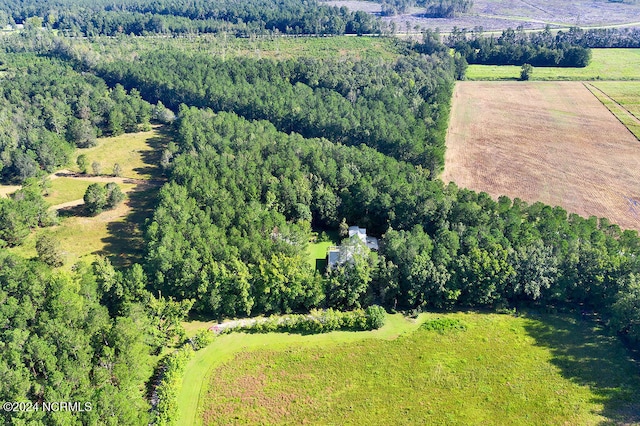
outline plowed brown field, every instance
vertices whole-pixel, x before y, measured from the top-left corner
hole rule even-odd
[[[506,195],[512,198],[518,197],[529,202],[541,201],[547,204],[563,206],[567,211],[586,216],[606,217],[624,228],[640,230],[640,142],[579,82],[459,82],[455,89],[447,142],[443,180],[455,182],[458,186],[486,192],[494,197]]]

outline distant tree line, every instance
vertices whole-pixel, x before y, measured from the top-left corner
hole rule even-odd
[[[595,29],[589,29],[585,30],[577,27],[573,27],[568,31],[559,31],[556,36],[559,42],[574,45],[578,45],[587,48],[636,48],[640,47],[640,28],[617,28]]]
[[[559,36],[553,36],[548,28],[543,32],[527,34],[521,28],[514,30],[510,28],[502,32],[501,37],[486,36],[479,30],[469,32],[465,29],[454,28],[446,40],[446,44],[462,55],[469,64],[500,65],[522,65],[527,63],[533,66],[586,67],[592,57],[589,48]]]
[[[414,7],[419,7],[427,9],[422,16],[434,18],[455,18],[458,14],[470,11],[473,5],[473,0],[378,0],[377,2],[382,4],[382,16],[393,16],[397,14],[403,14],[408,12],[409,8]]]
[[[27,0],[17,4],[11,1],[0,1],[0,10],[10,22],[25,23],[30,17],[39,17],[44,25],[71,34],[91,36],[100,35],[135,34],[133,35],[230,31],[240,35],[256,34],[266,31],[276,31],[287,34],[310,34],[327,35],[380,33],[380,23],[373,16],[361,11],[353,12],[344,7],[331,7],[312,0],[247,0],[240,2],[232,0],[207,1],[201,0],[191,1],[185,0],[171,1],[129,0],[117,3],[101,0],[96,1],[80,0],[42,2],[35,0]]]

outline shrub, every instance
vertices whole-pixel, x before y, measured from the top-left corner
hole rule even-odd
[[[446,318],[442,319],[438,318],[433,320],[430,320],[422,324],[421,328],[427,330],[432,331],[436,331],[442,334],[443,333],[448,330],[466,330],[466,325],[461,321],[457,319],[452,319]]]
[[[525,63],[526,64],[522,65],[520,76],[520,80],[522,81],[526,81],[530,79],[533,69],[532,65]]]
[[[199,330],[196,334],[191,340],[194,350],[198,351],[206,347],[213,342],[214,338],[214,334],[207,329],[202,329],[204,330]]]
[[[181,385],[185,368],[188,362],[193,355],[194,351],[189,345],[185,345],[165,358],[164,367],[161,380],[156,389],[158,400],[156,408],[155,423],[157,425],[162,426],[175,424],[175,418],[178,403],[177,400]]]
[[[372,329],[376,329],[380,328],[385,325],[386,317],[386,311],[381,306],[373,305],[368,307],[365,311],[367,318],[367,324],[368,328]]]

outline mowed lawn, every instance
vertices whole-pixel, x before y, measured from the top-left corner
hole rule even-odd
[[[527,425],[595,425],[610,421],[631,423],[640,420],[640,381],[638,367],[630,361],[624,348],[615,337],[607,336],[593,323],[562,316],[515,317],[506,315],[470,313],[422,315],[421,320],[443,317],[457,319],[466,324],[467,330],[430,331],[418,329],[395,338],[368,338],[353,341],[306,345],[302,341],[316,336],[293,336],[298,339],[285,345],[278,335],[232,335],[219,338],[207,361],[217,365],[217,357],[229,359],[227,340],[234,347],[258,337],[263,344],[237,354],[212,371],[208,379],[208,390],[200,400],[200,417],[206,425],[249,424],[330,424]]]
[[[448,132],[444,171],[441,177],[445,183],[452,181],[461,187],[486,192],[494,198],[505,195],[513,199],[517,197],[530,203],[538,201],[554,206],[561,206],[569,212],[585,216],[605,217],[624,228],[640,230],[640,143],[581,82],[459,82],[455,89]]]
[[[592,49],[592,59],[588,67],[580,68],[543,67],[534,67],[530,80],[640,80],[640,49]],[[466,80],[519,80],[521,66],[469,65],[466,74]]]

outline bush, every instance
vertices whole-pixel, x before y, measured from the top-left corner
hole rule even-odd
[[[204,330],[199,330],[196,334],[191,340],[192,346],[193,344],[193,349],[197,351],[202,349],[206,347],[213,342],[214,338],[214,334],[207,329],[202,329]]]
[[[58,242],[52,237],[46,234],[39,234],[36,239],[36,251],[38,255],[38,259],[50,266],[55,267],[59,267],[63,265],[63,257],[60,251]]]
[[[188,362],[193,355],[194,352],[190,345],[185,345],[173,353],[167,356],[164,363],[165,368],[160,382],[156,389],[158,400],[156,408],[155,423],[157,425],[162,426],[175,424],[175,418],[178,404],[177,400],[181,385],[185,368]]]
[[[89,214],[96,215],[103,211],[105,208],[110,209],[114,208],[124,200],[124,194],[116,183],[111,182],[103,186],[97,183],[90,184],[84,195],[85,206]]]
[[[461,321],[457,319],[442,318],[438,318],[433,320],[430,320],[422,324],[421,328],[425,330],[436,331],[442,334],[448,330],[466,330],[466,324]]]
[[[532,65],[525,63],[526,64],[522,65],[520,76],[520,80],[522,81],[526,81],[530,79],[533,69]]]
[[[386,317],[386,312],[383,307],[376,305],[367,307],[365,311],[367,318],[367,326],[371,329],[376,329],[380,328],[385,325]]]
[[[378,306],[370,306],[366,311],[362,309],[357,309],[352,311],[342,312],[330,308],[326,310],[314,310],[309,315],[299,314],[294,314],[281,317],[273,316],[263,320],[256,320],[256,322],[250,325],[242,327],[238,327],[233,330],[254,333],[284,332],[310,334],[324,333],[339,330],[371,330],[379,328],[384,325],[386,313],[384,309]]]

